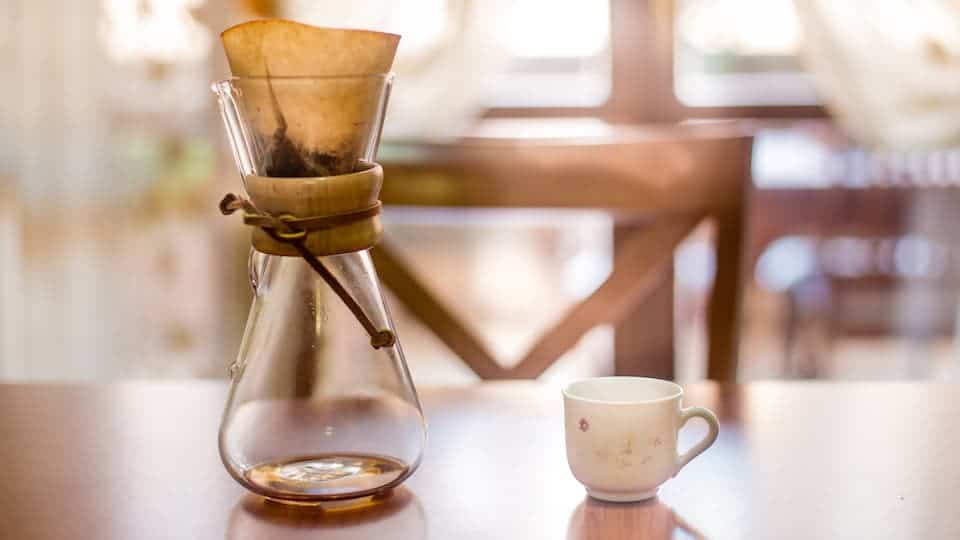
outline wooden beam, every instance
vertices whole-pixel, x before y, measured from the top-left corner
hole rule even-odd
[[[644,123],[673,121],[679,118],[673,84],[673,0],[611,0],[610,10],[611,18],[612,67],[611,94],[604,112],[607,117],[618,122]]]
[[[383,159],[386,181],[380,197],[385,204],[452,207],[533,207],[590,208],[623,210],[632,212],[689,213],[741,204],[743,179],[749,175],[749,160],[742,157],[751,144],[750,137],[706,136],[696,139],[670,138],[666,131],[663,138],[653,136],[629,142],[630,137],[620,137],[616,143],[583,140],[533,143],[521,141],[463,142],[453,145],[413,145],[393,148],[397,154],[407,153],[409,158]]]
[[[563,354],[575,345],[587,331],[600,324],[616,324],[621,321],[656,288],[666,270],[672,267],[673,250],[693,229],[702,220],[702,215],[691,215],[655,222],[650,227],[635,232],[626,239],[615,256],[614,270],[599,288],[587,298],[576,305],[562,319],[543,335],[522,360],[506,374],[511,378],[536,378]]]
[[[508,377],[505,369],[497,363],[493,355],[487,351],[480,340],[469,331],[461,320],[445,306],[443,302],[418,279],[412,269],[384,241],[370,251],[380,279],[406,307],[411,314],[426,326],[482,379],[495,379]]]

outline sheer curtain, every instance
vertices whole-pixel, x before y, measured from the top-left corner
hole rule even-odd
[[[192,55],[182,61],[156,56],[172,49],[144,47],[176,41],[180,21],[162,17],[175,7],[185,14],[203,2],[188,0],[80,0],[72,2],[9,0],[0,3],[0,60],[5,69],[0,90],[0,379],[109,379],[125,377],[222,376],[235,344],[223,335],[236,325],[224,320],[225,302],[246,292],[223,275],[224,244],[212,200],[217,196],[213,98],[205,89],[214,76],[210,50],[215,36],[209,29],[201,37],[206,48],[189,47]],[[147,23],[145,13],[168,25],[148,40],[144,29],[130,22]],[[225,5],[209,0],[206,25],[224,26],[217,17]],[[236,268],[242,274],[242,252]]]
[[[958,144],[960,140],[960,0],[794,0],[803,33],[804,56],[820,91],[831,111],[861,143],[902,148],[924,148]]]

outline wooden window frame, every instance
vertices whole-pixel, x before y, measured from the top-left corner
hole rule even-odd
[[[497,107],[489,109],[484,116],[490,118],[575,117],[599,117],[615,123],[645,123],[674,122],[691,119],[746,118],[824,118],[829,115],[822,105],[773,106],[699,107],[686,106],[677,99],[674,89],[674,0],[610,0],[612,69],[611,92],[606,104],[595,107]],[[641,40],[636,36],[649,36]]]

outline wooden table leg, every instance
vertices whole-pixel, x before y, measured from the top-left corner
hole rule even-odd
[[[724,381],[736,381],[739,343],[740,306],[742,295],[742,285],[744,225],[742,209],[733,209],[713,216],[715,227],[716,272],[713,287],[710,296],[707,318],[708,326],[708,356],[707,373],[709,379]]]
[[[669,262],[660,283],[647,299],[615,327],[614,334],[614,358],[615,374],[673,379],[675,375],[674,292],[673,263]]]
[[[628,315],[614,327],[614,370],[616,375],[644,376],[670,379],[674,378],[674,323],[673,264],[672,260],[665,264],[660,280],[656,287],[643,302],[633,307]],[[634,225],[616,225],[614,231],[615,251],[638,227]]]

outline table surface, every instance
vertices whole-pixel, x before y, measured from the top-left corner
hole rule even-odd
[[[267,504],[245,493],[224,471],[217,456],[216,435],[227,386],[216,381],[95,385],[0,385],[0,537],[5,539],[302,538],[450,539],[787,538],[960,538],[960,514],[956,511],[960,486],[960,436],[955,429],[960,408],[960,385],[919,383],[756,383],[737,385],[699,384],[687,386],[685,404],[711,407],[723,423],[717,443],[665,485],[657,500],[635,504],[603,503],[586,498],[565,464],[561,418],[562,404],[558,388],[527,382],[486,383],[467,387],[422,389],[421,394],[430,425],[429,442],[422,466],[391,499],[365,511],[321,513]],[[698,438],[706,427],[692,422],[681,435],[682,446]]]

